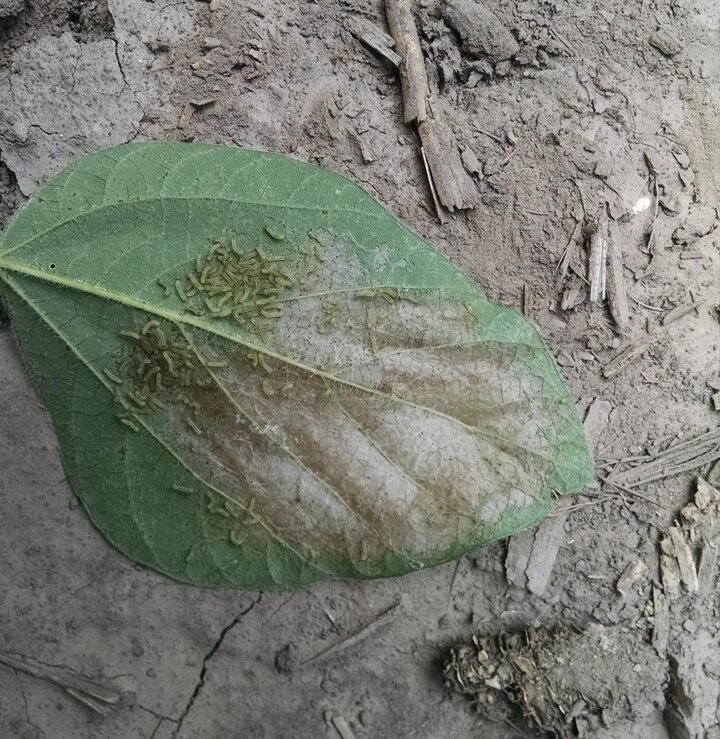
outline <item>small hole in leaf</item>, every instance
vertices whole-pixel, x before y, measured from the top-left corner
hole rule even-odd
[[[54,263],[50,263],[49,265],[49,269],[52,270],[56,269],[56,264]]]

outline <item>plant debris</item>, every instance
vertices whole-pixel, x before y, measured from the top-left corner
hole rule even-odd
[[[8,653],[0,652],[0,663],[13,670],[22,672],[55,685],[61,688],[78,701],[82,703],[95,713],[105,717],[110,711],[119,707],[123,694],[89,680],[68,669],[62,667],[46,665],[31,659]]]
[[[632,714],[633,705],[640,695],[660,689],[661,676],[660,661],[649,645],[642,645],[644,668],[631,674],[617,672],[610,683],[603,675],[608,675],[607,664],[612,663],[623,640],[620,633],[592,623],[585,631],[579,633],[562,628],[552,631],[528,627],[519,632],[506,632],[493,636],[474,635],[469,643],[452,649],[444,669],[445,683],[457,692],[471,697],[482,716],[498,723],[520,724],[527,733],[538,732],[545,736],[563,739],[586,736]]]
[[[715,429],[691,439],[672,445],[662,452],[654,456],[647,456],[638,461],[631,467],[622,471],[614,469],[607,478],[607,482],[619,487],[628,488],[636,487],[700,467],[720,458],[720,430]]]
[[[395,42],[393,38],[377,26],[364,18],[357,16],[349,19],[346,24],[349,31],[359,40],[388,61],[396,68],[402,61],[402,57],[394,50]]]

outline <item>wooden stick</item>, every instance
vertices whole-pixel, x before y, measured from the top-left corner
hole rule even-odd
[[[595,231],[589,236],[589,262],[590,302],[597,302],[605,299],[606,295],[607,266],[608,244],[606,236],[606,223],[605,219],[601,217],[595,226]]]
[[[412,13],[412,0],[386,0],[385,4],[388,26],[395,41],[396,50],[402,58],[399,66],[404,106],[404,117],[406,123],[416,122],[421,123],[428,118],[428,107],[427,103],[430,93],[419,37]]]

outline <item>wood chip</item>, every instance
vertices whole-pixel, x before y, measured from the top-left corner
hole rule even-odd
[[[184,107],[181,115],[177,125],[177,128],[182,130],[187,127],[191,120],[195,112],[196,108],[191,102],[187,102]]]
[[[473,207],[477,197],[477,191],[474,183],[463,166],[456,140],[449,126],[437,119],[428,119],[419,126],[419,133],[437,195],[441,204],[451,211]]]
[[[522,307],[523,315],[527,316],[532,314],[533,306],[533,294],[531,285],[526,283],[523,284]]]
[[[602,374],[606,379],[610,379],[618,374],[631,364],[637,360],[649,347],[648,343],[630,344],[602,368]]]
[[[694,502],[697,507],[700,511],[704,511],[709,508],[711,504],[717,502],[720,494],[714,485],[710,484],[707,480],[699,476],[696,481],[696,492]]]
[[[508,541],[505,564],[507,581],[518,588],[525,588],[536,595],[542,595],[549,584],[557,555],[565,535],[564,527],[570,508],[561,508],[543,522],[535,531],[522,532],[511,537]],[[594,443],[597,439],[603,417],[609,414],[613,407],[608,401],[595,399],[589,408],[583,425],[586,433]]]
[[[568,511],[558,511],[557,515],[545,519],[535,532],[532,550],[526,569],[527,581],[527,589],[532,593],[539,596],[543,594],[549,585],[556,558],[561,544],[565,537],[565,531],[564,526],[568,515]]]
[[[215,102],[215,98],[207,98],[198,100],[188,101],[185,105],[177,125],[177,128],[181,130],[187,127],[196,111],[208,106]]]
[[[348,132],[351,138],[355,141],[357,145],[364,163],[372,163],[377,159],[376,155],[369,143],[366,136],[359,134],[354,129],[349,129]]]
[[[678,562],[671,549],[669,552],[665,552],[660,555],[660,573],[664,591],[669,596],[674,596],[678,594],[680,590],[680,583],[681,579]],[[668,542],[671,543],[669,539],[665,539],[660,543],[669,546]]]
[[[641,560],[637,560],[627,565],[616,585],[617,591],[626,598],[632,591],[632,586],[647,572],[647,565]]]
[[[675,34],[666,28],[661,28],[649,37],[649,44],[654,47],[664,55],[670,57],[674,56],[681,51],[682,47],[681,43]]]
[[[669,604],[668,599],[656,585],[653,589],[653,603],[654,611],[653,624],[652,645],[661,658],[665,657],[667,649],[669,634]]]
[[[402,57],[392,48],[396,46],[393,37],[386,33],[376,25],[364,18],[357,16],[353,16],[347,21],[346,26],[351,33],[363,43],[388,61],[393,65],[397,67],[402,63]]]
[[[715,584],[717,576],[718,555],[720,543],[716,542],[705,541],[702,546],[697,574],[698,586],[698,592],[702,595],[709,595],[715,592]]]
[[[703,254],[701,250],[697,247],[693,245],[685,248],[680,254],[680,260],[698,260],[703,258]]]
[[[712,467],[705,477],[705,478],[708,483],[716,488],[720,488],[720,462],[716,462]]]
[[[526,569],[531,555],[534,539],[534,532],[522,532],[514,535],[509,538],[507,544],[507,550],[505,562],[506,578],[509,583],[514,586],[521,589],[525,589],[527,585]]]
[[[472,149],[465,147],[461,154],[461,158],[463,165],[468,173],[472,175],[479,175],[482,180],[483,172],[482,164],[480,163]]]
[[[614,406],[610,401],[595,397],[589,406],[583,424],[583,428],[592,448],[596,450],[601,433],[608,427],[610,413],[614,410]]]
[[[716,411],[720,411],[720,391],[718,391],[711,396],[711,398],[714,408]]]
[[[677,526],[672,526],[669,530],[669,535],[672,541],[679,568],[681,579],[688,592],[693,593],[698,591],[699,586],[696,567],[693,556],[686,538],[682,530]]]
[[[347,722],[342,716],[333,716],[331,720],[341,739],[355,739],[355,736]]]
[[[561,300],[560,308],[563,310],[570,310],[583,302],[586,294],[585,283],[574,275],[573,276],[569,284],[564,291]]]
[[[582,228],[582,222],[578,219],[575,223],[572,233],[565,249],[556,267],[556,270],[559,274],[560,280],[564,279],[567,273],[573,258],[578,242],[578,236]]]
[[[662,161],[657,152],[649,149],[643,152],[644,159],[651,176],[656,177],[662,172]]]

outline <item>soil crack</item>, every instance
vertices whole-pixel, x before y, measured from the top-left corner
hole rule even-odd
[[[185,719],[191,710],[204,685],[206,676],[213,656],[217,653],[227,636],[256,605],[261,602],[262,594],[248,606],[248,607],[237,615],[223,628],[215,641],[203,659],[199,676],[194,689],[185,707],[177,720],[177,725],[172,735],[173,739],[178,737]]]
[[[14,674],[23,699],[25,718],[28,724],[39,732],[40,736],[45,737],[46,735],[42,728],[32,721],[30,717],[28,701],[24,686],[19,673],[17,669],[13,669]]]
[[[123,66],[120,59],[119,50],[119,43],[116,37],[112,39],[113,45],[115,58],[121,75],[125,86],[127,87],[129,84],[127,80]]]

